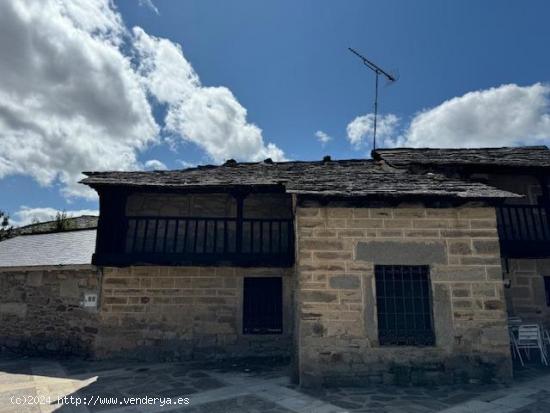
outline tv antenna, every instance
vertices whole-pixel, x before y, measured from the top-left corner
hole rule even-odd
[[[389,82],[393,82],[397,81],[397,78],[387,72],[352,48],[347,48],[362,60],[364,65],[371,69],[375,74],[375,88],[374,111],[373,150],[376,149],[376,141],[377,123],[378,101],[378,90],[379,76],[382,74],[387,78]]]

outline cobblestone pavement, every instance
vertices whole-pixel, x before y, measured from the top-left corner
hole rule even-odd
[[[335,388],[318,391],[303,391],[290,384],[287,367],[276,363],[228,363],[224,365],[189,363],[149,363],[58,361],[39,359],[18,358],[10,360],[0,358],[0,413],[22,412],[43,413],[49,412],[152,413],[170,412],[215,413],[284,413],[288,412],[307,413],[357,412],[396,413],[423,413],[434,412],[457,413],[550,413],[550,370],[524,369],[511,386],[482,385],[422,387],[371,386],[363,388]],[[66,397],[63,404],[58,403],[58,397]]]

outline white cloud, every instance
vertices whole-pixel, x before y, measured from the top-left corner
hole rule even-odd
[[[189,162],[184,160],[178,159],[177,161],[184,169],[193,168],[197,167],[197,164],[192,162]]]
[[[241,160],[284,159],[283,151],[273,144],[264,142],[261,129],[247,120],[247,111],[226,87],[204,87],[178,45],[168,40],[150,36],[137,26],[130,33],[110,0],[65,1],[61,0],[14,0],[0,2],[0,178],[16,174],[32,176],[41,186],[60,183],[63,195],[95,198],[95,192],[77,183],[83,170],[125,170],[141,168],[137,155],[153,144],[162,143],[176,150],[174,139],[194,143],[204,150],[209,158],[217,162],[233,157]],[[168,112],[164,125],[158,125],[152,115],[152,106],[158,101],[167,104]],[[162,129],[168,139],[158,137]],[[151,2],[143,0],[144,5],[155,6]]]
[[[550,142],[550,86],[539,83],[522,87],[515,84],[503,85],[499,87],[469,93],[446,101],[434,108],[421,112],[414,117],[404,135],[394,143],[406,146],[453,147],[508,146],[541,144]]]
[[[155,14],[160,15],[158,8],[155,5],[152,0],[139,0],[139,5],[147,8],[154,12]]]
[[[270,157],[275,160],[284,160],[284,152],[274,144],[264,142],[261,129],[247,120],[247,111],[238,101],[227,87],[206,87],[202,85],[198,76],[183,54],[181,47],[166,39],[157,38],[149,35],[140,28],[134,28],[135,45],[140,57],[140,70],[152,95],[156,97],[159,101],[168,105],[168,110],[165,121],[165,127],[167,132],[179,135],[185,140],[194,143],[206,151],[209,157],[219,163],[229,158],[257,161]]]
[[[374,113],[369,114],[357,117],[347,125],[347,138],[355,149],[359,149],[371,146],[374,129]],[[395,134],[399,125],[399,118],[393,114],[386,114],[384,115],[378,115],[377,122],[377,145],[383,144]]]
[[[158,160],[154,159],[150,160],[147,160],[145,163],[145,169],[152,170],[166,170],[167,168],[167,166],[162,162]]]
[[[537,83],[530,86],[521,86],[510,84],[484,90],[469,92],[462,96],[450,99],[435,107],[422,111],[414,116],[408,125],[400,125],[399,120],[395,115],[385,115],[379,125],[377,136],[381,138],[380,146],[393,147],[400,146],[417,147],[491,147],[550,144],[550,85]],[[364,147],[367,136],[372,137],[373,114],[355,118],[347,127],[348,137],[351,144],[358,149]]]
[[[323,146],[325,146],[328,142],[332,140],[332,137],[330,136],[326,133],[320,130],[319,130],[315,132],[315,136],[321,144]]]
[[[48,207],[31,208],[23,205],[18,211],[13,214],[13,217],[10,217],[10,223],[15,226],[23,226],[31,224],[35,222],[43,222],[55,220],[57,213],[65,212],[68,217],[75,217],[83,215],[99,215],[99,211],[88,209],[63,211]]]
[[[132,169],[138,166],[136,152],[145,148],[157,139],[158,128],[152,116],[145,89],[127,57],[121,51],[122,34],[125,30],[118,13],[113,10],[107,0],[91,0],[84,2],[33,1],[15,0],[0,2],[0,103],[0,178],[12,174],[30,175],[42,185],[49,185],[58,180],[63,184],[63,193],[68,196],[83,195],[94,197],[93,191],[77,183],[83,170],[119,169]]]

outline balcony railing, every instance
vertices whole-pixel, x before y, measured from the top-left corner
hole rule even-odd
[[[97,259],[104,264],[122,265],[127,264],[192,265],[211,264],[223,265],[288,266],[292,264],[294,256],[294,247],[293,224],[291,219],[253,219],[243,218],[241,222],[236,218],[174,217],[135,216],[126,218],[123,253],[103,255]]]
[[[549,216],[550,206],[534,205],[505,205],[497,208],[498,229],[502,256],[510,258],[531,257],[531,258],[550,257],[550,221]]]

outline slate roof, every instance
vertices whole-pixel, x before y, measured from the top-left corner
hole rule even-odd
[[[550,150],[545,146],[526,146],[524,147],[515,147],[452,149],[424,148],[406,148],[380,149],[373,151],[372,157],[377,160],[382,159],[391,165],[399,167],[410,165],[457,166],[466,166],[470,165],[485,166],[516,167],[529,167],[550,168]]]
[[[84,172],[88,177],[80,182],[97,188],[112,185],[136,187],[161,188],[178,188],[191,190],[236,187],[277,187],[289,193],[338,196],[442,196],[464,198],[500,198],[518,196],[480,183],[463,181],[431,173],[415,174],[388,166],[372,160],[359,159],[355,160],[321,161],[311,162],[299,161],[274,163],[269,160],[257,163],[244,163],[228,162],[220,166],[205,166],[183,170],[138,172]]]
[[[91,264],[92,256],[95,249],[96,229],[88,229],[86,230],[67,231],[61,232],[26,235],[20,235],[0,242],[0,268],[8,267],[46,266],[65,265],[74,265]]]

